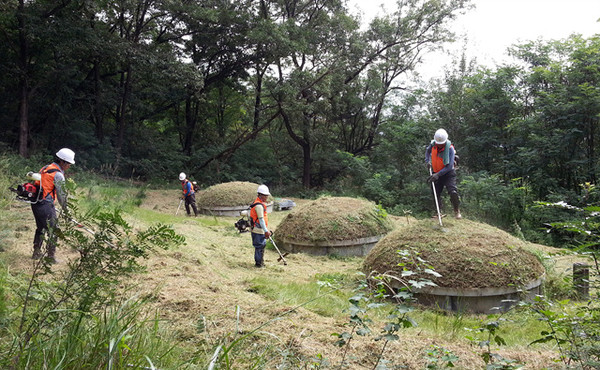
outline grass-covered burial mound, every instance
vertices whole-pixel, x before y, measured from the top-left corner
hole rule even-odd
[[[275,235],[277,243],[286,250],[294,252],[303,252],[321,255],[330,254],[345,255],[365,255],[379,239],[383,235],[392,230],[393,226],[385,211],[372,202],[366,200],[346,197],[322,197],[297,207],[283,219],[277,228]]]
[[[196,194],[196,200],[198,208],[202,213],[209,214],[213,214],[227,216],[239,216],[239,211],[245,209],[257,198],[257,189],[259,185],[251,182],[241,182],[237,181],[214,185],[203,190]],[[273,203],[270,196],[267,203]]]
[[[404,276],[403,281],[425,279],[433,281],[439,287],[427,288],[421,291],[439,295],[433,303],[452,309],[468,309],[469,305],[475,307],[488,307],[502,305],[501,299],[482,306],[478,303],[468,303],[469,297],[481,297],[508,294],[510,299],[517,297],[520,290],[538,289],[544,269],[537,257],[529,251],[527,243],[491,226],[467,220],[444,220],[444,227],[440,228],[436,220],[425,219],[395,230],[380,240],[365,258],[363,269],[367,275],[374,271],[400,277]],[[423,272],[429,266],[441,276]],[[418,274],[407,276],[407,270]],[[484,312],[487,310],[477,308],[473,311]]]

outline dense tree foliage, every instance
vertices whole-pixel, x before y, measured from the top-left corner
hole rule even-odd
[[[395,12],[375,20],[364,30],[340,0],[165,1],[161,0],[125,1],[1,1],[1,32],[2,126],[7,129],[2,141],[25,157],[67,145],[78,152],[85,167],[98,168],[121,176],[170,177],[183,169],[193,172],[211,172],[205,183],[238,177],[233,160],[248,165],[264,162],[256,177],[264,181],[276,181],[273,166],[295,178],[300,174],[304,188],[326,183],[340,172],[330,168],[321,160],[337,150],[354,154],[367,154],[373,149],[385,106],[398,78],[415,68],[423,52],[449,39],[448,23],[467,6],[466,0],[413,0],[399,2]],[[254,155],[238,155],[258,150],[259,161]],[[260,152],[257,141],[270,149]]]
[[[486,69],[463,57],[443,78],[416,90],[409,80],[425,53],[452,39],[448,27],[456,16],[469,8],[468,0],[400,0],[394,10],[362,26],[341,0],[306,0],[178,1],[0,0],[0,120],[3,148],[23,156],[46,155],[65,145],[78,152],[78,168],[146,180],[174,179],[183,170],[204,185],[231,180],[262,182],[296,193],[309,189],[362,196],[377,201],[395,213],[424,212],[431,208],[423,159],[424,149],[436,128],[447,128],[460,156],[460,173],[462,201],[471,214],[514,230],[539,222],[529,206],[534,200],[575,199],[585,183],[595,183],[599,171],[597,141],[600,106],[600,38],[573,36],[567,39],[529,42],[511,48],[515,63]]]

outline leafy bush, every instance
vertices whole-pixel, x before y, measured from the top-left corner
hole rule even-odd
[[[475,218],[506,230],[511,230],[515,233],[515,225],[518,225],[524,217],[524,213],[528,205],[531,201],[527,183],[522,179],[514,179],[508,184],[504,183],[499,175],[489,175],[484,173],[473,175],[466,176],[460,184],[460,191],[463,211],[471,218]]]
[[[142,268],[139,261],[158,249],[164,249],[175,243],[183,243],[185,238],[176,234],[171,227],[158,224],[136,232],[123,218],[120,211],[94,208],[81,215],[75,202],[69,205],[69,212],[62,212],[61,228],[48,230],[60,239],[62,246],[71,248],[79,253],[79,258],[69,261],[65,272],[57,272],[46,258],[35,261],[29,282],[14,281],[11,285],[15,290],[9,311],[19,313],[11,321],[9,331],[13,337],[0,343],[0,368],[32,368],[79,367],[85,365],[94,368],[148,364],[152,351],[144,352],[147,348],[139,349],[128,344],[144,339],[144,333],[133,339],[132,333],[145,325],[136,328],[132,323],[142,314],[137,303],[123,305],[116,312],[108,308],[115,302],[115,289],[121,281]]]
[[[540,338],[532,343],[538,343],[555,342],[561,353],[561,358],[566,365],[574,363],[581,369],[597,369],[600,365],[600,320],[599,287],[597,277],[600,276],[600,266],[596,263],[590,268],[590,277],[587,281],[590,291],[593,292],[591,297],[584,297],[586,302],[582,304],[572,304],[569,300],[557,301],[551,301],[544,297],[539,297],[530,305],[531,309],[539,315],[540,319],[547,323],[548,328],[540,333]],[[562,209],[572,211],[579,216],[576,220],[549,222],[553,232],[559,232],[563,237],[570,236],[572,246],[576,246],[578,251],[588,254],[597,262],[600,258],[600,207],[593,205],[580,208],[562,201],[554,203],[542,203],[545,207]],[[583,198],[581,203],[586,203]]]

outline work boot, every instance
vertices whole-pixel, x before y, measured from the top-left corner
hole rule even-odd
[[[453,193],[451,194],[450,195],[450,199],[453,206],[455,217],[457,219],[461,219],[462,217],[459,208],[460,200],[459,202],[459,197],[457,193]]]
[[[49,264],[58,264],[59,262],[59,260],[54,257],[56,256],[47,256],[46,258],[45,256],[45,261]]]
[[[37,247],[39,248],[34,247],[32,258],[32,259],[36,260],[40,259],[43,255],[41,251],[41,248]]]
[[[52,244],[48,244],[47,250],[47,254],[46,261],[51,264],[55,264],[59,262],[58,261],[55,257],[56,246]]]

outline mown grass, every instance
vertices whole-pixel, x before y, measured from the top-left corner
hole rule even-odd
[[[33,355],[39,363],[59,363],[65,359],[66,352],[74,355],[67,360],[74,364],[84,364],[89,368],[96,368],[108,359],[109,353],[113,353],[123,367],[135,366],[140,367],[180,368],[206,362],[206,357],[210,358],[212,351],[194,354],[195,359],[189,360],[189,348],[177,338],[170,335],[168,323],[162,323],[152,314],[145,310],[146,300],[134,298],[115,307],[107,307],[105,311],[86,316],[74,312],[47,334],[47,341],[38,343]],[[301,306],[323,317],[348,318],[349,298],[355,294],[358,278],[351,272],[332,272],[315,275],[310,283],[298,283],[284,278],[280,279],[264,276],[257,276],[248,281],[251,290],[271,300],[283,303],[291,308]],[[83,209],[98,207],[118,207],[140,222],[172,224],[182,222],[197,222],[199,227],[217,227],[232,226],[230,219],[211,217],[186,218],[138,207],[146,195],[147,188],[120,183],[114,184],[96,179],[88,179],[79,189],[79,206]],[[451,340],[462,340],[484,322],[495,319],[484,316],[453,313],[418,308],[410,314],[419,325],[418,330]],[[530,313],[516,311],[504,315],[500,333],[510,347],[526,345],[538,338],[540,332],[548,328]],[[0,332],[4,343],[10,340],[8,333],[15,331],[10,326],[18,313],[11,298],[24,287],[24,276],[7,278],[5,267],[0,274]],[[14,236],[19,234],[19,220],[2,205],[0,209],[0,243],[10,243]],[[383,322],[392,305],[388,303],[381,307],[373,310],[368,313]],[[116,356],[116,354],[127,355],[127,347],[136,349],[136,357]],[[0,175],[0,186],[7,185],[10,181],[7,176]],[[2,194],[2,204],[9,204],[15,200]],[[252,341],[247,341],[248,352],[252,352]],[[0,169],[4,166],[0,158]],[[374,327],[375,332],[381,328]]]
[[[161,222],[159,223],[172,224],[187,221],[195,222],[202,226],[207,227],[226,226],[233,225],[233,222],[229,222],[223,219],[208,216],[188,217],[180,215],[178,216],[162,213],[152,210],[140,208],[135,208],[129,212],[132,216],[142,221],[150,223]]]

